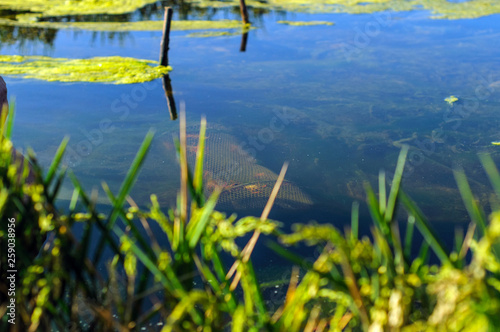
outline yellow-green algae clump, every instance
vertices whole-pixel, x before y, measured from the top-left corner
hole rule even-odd
[[[365,14],[389,10],[400,11],[430,10],[433,18],[459,19],[464,18],[475,18],[500,13],[500,2],[489,0],[472,0],[460,2],[453,2],[446,0],[317,0],[313,1],[307,0],[270,0],[263,2],[256,0],[246,0],[247,6],[255,8],[261,8],[271,10],[281,10],[297,12],[324,13],[354,13]],[[22,0],[0,0],[0,9],[37,13],[43,17],[49,17],[73,15],[108,14],[120,14],[132,12],[149,4],[157,2],[156,0]],[[239,6],[239,0],[216,1],[202,0],[183,0],[202,8],[215,8]]]
[[[250,0],[246,2],[248,7],[261,8],[298,12],[321,13],[342,13],[365,14],[390,10],[395,11],[404,11],[427,10],[431,11],[433,18],[459,19],[468,18],[475,18],[500,13],[500,1],[484,0],[473,0],[462,2],[451,2],[447,0],[317,0],[313,1],[307,0],[269,0],[265,3],[255,0]],[[184,0],[187,2],[195,4],[201,7],[220,7],[235,6],[239,5],[239,0],[221,1],[193,0]]]
[[[163,21],[145,21],[123,22],[62,22],[36,21],[36,18],[29,19],[30,15],[17,15],[18,20],[12,20],[0,18],[0,25],[16,26],[38,28],[69,29],[93,31],[110,31],[114,32],[129,31],[161,31],[163,28]],[[235,20],[219,20],[215,21],[199,20],[174,20],[171,24],[171,31],[203,30],[230,29],[240,29],[245,28],[241,21]]]
[[[77,59],[55,58],[40,56],[14,56],[0,55],[0,72],[4,75],[21,75],[26,78],[30,78],[49,81],[72,82],[93,82],[123,84],[140,83],[153,80],[161,77],[166,74],[171,70],[171,66],[158,66],[158,62],[154,61],[120,57],[116,56],[104,57],[96,57],[88,59]]]
[[[48,17],[74,15],[109,14],[122,14],[132,12],[149,4],[157,3],[157,0],[0,0],[0,9],[7,9],[15,11],[26,11],[35,13],[39,13],[43,16]]]
[[[294,26],[309,26],[322,25],[326,25],[333,26],[334,24],[333,22],[323,21],[291,21],[281,20],[276,23],[283,24]]]

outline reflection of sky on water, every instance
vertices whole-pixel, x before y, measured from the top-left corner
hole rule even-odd
[[[466,220],[450,169],[455,163],[464,167],[481,199],[485,199],[488,186],[476,156],[477,152],[486,149],[496,153],[490,142],[500,139],[498,104],[500,88],[488,84],[500,80],[498,50],[500,34],[497,15],[475,20],[430,20],[425,13],[393,13],[387,25],[362,36],[367,25],[377,22],[374,15],[341,15],[269,14],[249,36],[247,52],[239,53],[240,37],[202,38],[185,38],[186,32],[172,32],[170,58],[174,70],[171,75],[176,101],[186,101],[189,124],[195,124],[204,113],[210,123],[222,125],[241,142],[246,142],[268,126],[274,111],[290,110],[296,117],[256,154],[259,163],[278,173],[284,159],[291,161],[288,177],[315,200],[315,210],[295,212],[291,220],[348,221],[351,201],[363,198],[363,180],[369,180],[374,186],[379,169],[393,169],[401,143],[411,144],[412,150],[405,186],[427,215],[441,221]],[[10,94],[18,99],[15,138],[17,146],[31,145],[37,151],[42,163],[47,165],[64,135],[71,135],[70,148],[75,151],[105,119],[116,129],[97,138],[91,152],[80,156],[81,162],[73,169],[86,188],[99,187],[102,178],[117,188],[148,129],[153,126],[158,133],[133,195],[144,204],[150,192],[156,192],[164,202],[173,203],[177,187],[177,168],[174,162],[174,152],[165,148],[163,142],[170,142],[178,122],[170,122],[163,90],[159,81],[148,91],[141,85],[61,84],[6,77]],[[55,57],[83,58],[95,56],[118,55],[157,60],[161,32],[136,32],[127,34],[122,41],[96,38],[88,32],[59,31],[49,54]],[[291,20],[326,20],[336,22],[335,26],[292,27],[274,22],[284,18]],[[453,93],[462,100],[452,109],[442,100]],[[357,50],[350,61],[346,61],[346,48]],[[476,89],[488,92],[487,98],[477,99]],[[2,48],[3,54],[16,53],[12,46]],[[123,96],[137,96],[128,106]],[[37,48],[29,54],[44,54],[43,48]],[[466,112],[464,106],[476,105],[472,112]],[[484,77],[489,81],[485,86],[477,77]],[[123,107],[129,110],[129,115],[122,118]],[[148,92],[142,101],[141,91]]]

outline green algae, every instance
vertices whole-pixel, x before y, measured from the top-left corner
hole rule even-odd
[[[242,33],[238,32],[218,31],[208,31],[204,32],[199,32],[191,33],[185,36],[188,37],[200,38],[213,37],[232,36],[239,35]]]
[[[293,12],[322,13],[337,13],[368,14],[390,10],[398,12],[407,11],[427,10],[432,13],[431,17],[438,19],[453,19],[476,18],[500,13],[500,3],[489,0],[473,0],[462,2],[451,2],[447,0],[317,0],[313,2],[306,0],[269,0],[265,3],[258,1],[252,0],[247,2],[247,6],[255,8],[260,8]],[[185,0],[200,7],[230,7],[239,5],[238,0],[225,1],[221,2],[202,0]]]
[[[16,11],[39,13],[41,16],[48,17],[74,15],[110,14],[122,14],[132,12],[149,4],[157,3],[157,0],[48,0],[0,0],[0,9]]]
[[[314,1],[304,0],[270,0],[263,2],[256,0],[248,0],[247,6],[258,9],[279,10],[294,12],[323,13],[340,13],[367,14],[391,10],[396,11],[404,11],[427,10],[432,13],[432,18],[449,19],[475,18],[500,13],[500,3],[490,0],[472,0],[461,2],[451,2],[447,0],[318,0]],[[152,0],[55,0],[48,1],[43,0],[0,0],[0,9],[24,12],[36,13],[40,17],[50,17],[74,15],[109,14],[122,14],[132,12],[156,1]],[[216,1],[202,0],[186,0],[184,1],[202,8],[218,8],[239,6],[239,0]]]
[[[94,31],[124,32],[127,31],[161,31],[163,28],[163,21],[146,21],[124,22],[57,22],[41,21],[39,22],[34,19],[27,19],[26,15],[18,15],[17,21],[0,18],[0,25],[15,26],[38,28],[68,29]],[[172,31],[205,30],[228,29],[240,29],[245,27],[240,21],[234,20],[220,20],[216,21],[198,20],[180,20],[178,21],[172,21],[171,28]]]
[[[307,26],[324,25],[333,26],[334,24],[333,22],[323,21],[291,21],[281,20],[276,23],[283,24],[294,26]]]
[[[2,56],[0,58],[0,71],[5,75],[20,75],[26,78],[30,78],[49,81],[72,82],[93,82],[123,84],[141,83],[159,78],[166,74],[171,70],[171,66],[153,66],[156,61],[120,57],[116,56],[106,57],[98,57],[87,59],[77,59],[55,58],[40,56]]]
[[[450,105],[454,105],[452,104],[459,100],[458,98],[452,95],[448,97],[443,100],[445,101]]]

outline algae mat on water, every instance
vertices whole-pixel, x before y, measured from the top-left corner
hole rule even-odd
[[[280,20],[282,21],[277,21],[277,23],[282,24],[294,26],[307,26],[324,25],[333,26],[334,24],[333,22],[323,21],[294,21]]]
[[[0,0],[0,9],[6,9],[16,11],[39,13],[41,15],[46,17],[55,16],[78,15],[105,14],[122,14],[132,12],[149,4],[157,3],[157,0],[21,0]]]
[[[21,75],[26,78],[31,78],[49,81],[74,82],[95,82],[121,84],[141,83],[159,78],[166,74],[171,70],[171,66],[158,66],[156,61],[120,57],[116,56],[106,57],[98,57],[87,59],[76,59],[54,58],[39,56],[6,56],[2,55],[0,58],[0,72],[4,75]]]
[[[247,0],[247,6],[255,8],[262,8],[272,10],[281,10],[298,12],[327,13],[348,13],[365,14],[390,10],[395,11],[404,11],[427,10],[431,12],[434,18],[458,19],[465,18],[475,18],[500,13],[500,2],[491,0],[476,0],[460,1],[438,0],[313,0],[269,0],[264,2],[256,0]],[[132,12],[149,4],[157,3],[155,0],[22,0],[0,0],[0,9],[36,13],[43,17],[49,17],[73,15],[108,14],[120,14]],[[216,1],[202,0],[183,0],[202,8],[214,8],[239,6],[239,0]]]
[[[429,10],[432,14],[431,18],[451,19],[474,18],[500,13],[500,2],[489,0],[474,0],[455,2],[444,0],[317,0],[313,1],[307,0],[270,0],[263,2],[256,0],[248,0],[247,6],[255,8],[264,8],[274,10],[282,10],[296,12],[323,13],[341,13],[364,14],[386,11],[395,11],[399,12],[404,11]],[[184,0],[200,7],[218,7],[239,6],[239,0],[218,1],[198,0]]]
[[[161,31],[164,25],[163,21],[145,21],[123,22],[59,22],[39,21],[33,20],[31,15],[17,15],[18,21],[0,18],[0,25],[40,28],[67,29],[95,31],[110,31],[114,32],[137,31]],[[236,20],[219,20],[215,21],[197,20],[178,20],[180,21],[173,20],[171,27],[172,31],[207,30],[230,29],[249,29],[247,26]]]

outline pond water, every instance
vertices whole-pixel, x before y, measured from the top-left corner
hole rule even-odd
[[[402,144],[411,146],[402,186],[440,231],[452,238],[451,224],[466,227],[467,218],[451,170],[458,166],[465,169],[474,191],[485,205],[491,190],[477,156],[478,152],[487,151],[499,162],[499,147],[490,143],[499,140],[500,106],[500,27],[498,14],[475,19],[447,20],[431,19],[427,11],[397,12],[388,11],[376,14],[311,14],[281,11],[251,11],[251,19],[256,28],[249,32],[245,53],[240,51],[241,35],[200,38],[187,37],[189,32],[172,31],[170,43],[171,82],[177,107],[185,102],[188,126],[197,126],[202,116],[206,116],[210,133],[224,133],[230,141],[254,156],[256,164],[277,174],[285,160],[291,162],[286,177],[311,201],[298,208],[291,202],[272,211],[271,217],[287,225],[311,220],[332,223],[342,228],[350,221],[351,202],[364,200],[363,182],[368,181],[375,187],[380,169],[393,170]],[[87,190],[100,187],[104,179],[116,193],[147,131],[152,127],[156,133],[152,147],[131,195],[138,204],[147,206],[150,194],[155,192],[164,206],[173,206],[178,188],[179,173],[171,138],[178,133],[178,121],[171,120],[161,80],[142,84],[122,85],[87,83],[58,83],[6,76],[10,97],[15,96],[17,109],[14,142],[18,148],[30,146],[35,150],[41,163],[47,167],[64,136],[71,136],[66,161]],[[3,27],[1,54],[42,55],[71,58],[115,55],[157,60],[162,31],[113,33]],[[200,9],[193,6],[176,12],[174,18],[239,19],[238,9]],[[162,19],[163,11],[158,3],[143,13],[139,11],[116,20]],[[281,20],[298,21],[329,21],[336,25],[295,26],[277,23]],[[259,214],[243,201],[226,208],[227,212]],[[67,206],[72,188],[68,180],[60,198],[61,207]],[[459,100],[450,106],[444,99],[452,95]],[[366,208],[362,207],[362,218],[369,219]],[[249,179],[249,192],[257,180]],[[107,205],[101,188],[102,204]]]

